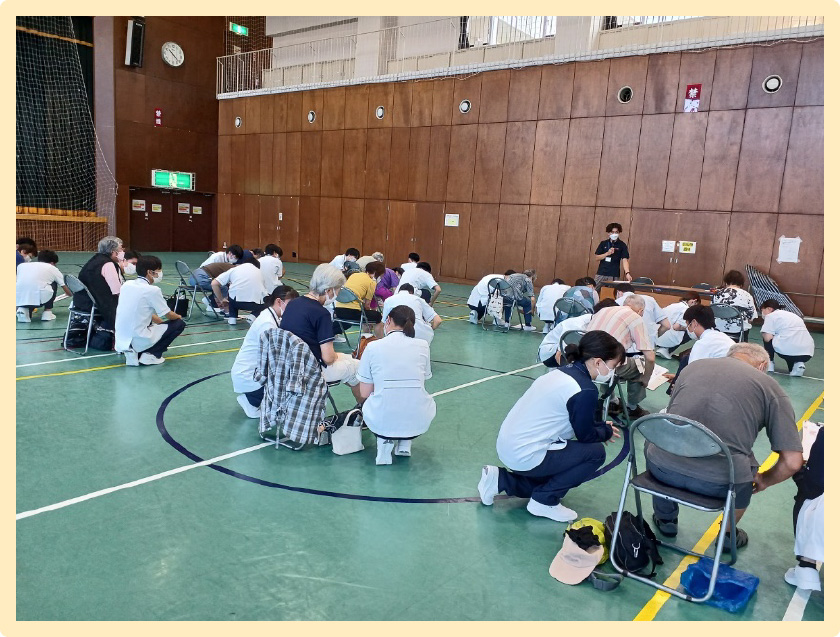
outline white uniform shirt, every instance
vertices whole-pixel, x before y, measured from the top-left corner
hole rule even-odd
[[[282,284],[281,280],[283,269],[283,265],[281,260],[271,255],[265,255],[259,259],[261,273],[263,277],[265,289],[269,295],[277,286]]]
[[[39,306],[49,301],[53,295],[52,282],[62,287],[65,283],[64,277],[57,267],[48,262],[23,262],[17,267],[16,290],[16,307],[31,306]]]
[[[228,285],[228,296],[240,302],[263,303],[266,294],[262,271],[251,263],[244,263],[228,270],[219,275],[216,279],[223,286]]]
[[[390,312],[397,306],[402,305],[410,307],[415,312],[415,329],[416,337],[421,338],[431,344],[434,335],[431,323],[438,315],[430,305],[423,299],[405,290],[398,292],[385,300],[382,312],[382,322],[384,323]]]
[[[266,308],[254,321],[249,328],[243,341],[241,348],[237,354],[231,370],[231,376],[234,392],[241,394],[248,392],[256,391],[261,385],[254,380],[254,373],[259,363],[259,340],[262,333],[270,329],[279,328],[280,320],[271,308]]]
[[[543,362],[548,359],[554,357],[559,348],[562,335],[567,331],[576,330],[585,331],[587,326],[593,317],[593,315],[588,313],[583,315],[566,319],[553,328],[550,332],[546,334],[541,343],[538,350],[538,358],[537,362]]]
[[[643,314],[643,318],[650,338],[651,343],[655,343],[658,331],[658,323],[669,317],[658,304],[652,296],[637,294],[645,301],[645,309]],[[619,305],[623,306],[625,301],[629,294],[625,294],[616,300]]]
[[[221,251],[213,254],[208,257],[205,261],[201,263],[200,267],[213,263],[228,263],[226,251]]]
[[[655,344],[660,347],[664,347],[668,348],[680,345],[686,332],[684,331],[677,331],[672,328],[676,325],[679,324],[685,327],[685,323],[683,320],[683,316],[688,307],[687,301],[678,301],[667,306],[661,309],[670,321],[672,327],[661,335],[655,338]]]
[[[339,269],[339,270],[343,269],[345,261],[351,260],[343,254],[339,254],[330,261],[329,264]]]
[[[417,265],[417,263],[410,261],[406,263],[405,263],[400,266],[404,271],[407,271],[411,269],[415,269]]]
[[[414,268],[404,272],[401,278],[398,287],[407,283],[411,284],[415,290],[415,294],[419,296],[422,289],[432,290],[437,284],[430,273],[420,268]]]
[[[398,331],[393,331],[383,338],[368,344],[363,353],[357,372],[358,381],[374,384],[374,391],[363,405],[364,420],[372,432],[378,435],[405,438],[421,435],[427,431],[436,413],[434,398],[425,391],[425,380],[432,378],[429,344],[421,339],[408,337]]]
[[[540,319],[547,322],[553,322],[555,317],[554,308],[556,301],[560,299],[571,286],[563,284],[553,283],[542,287],[536,304],[537,314]]]
[[[468,299],[467,304],[475,307],[482,306],[487,306],[489,300],[488,287],[490,280],[497,278],[504,279],[504,275],[500,274],[488,274],[480,279],[478,283],[474,287],[471,292]]]
[[[726,357],[734,342],[729,336],[715,329],[706,329],[700,337],[691,348],[688,363],[690,364],[696,360],[712,358],[721,358]]]
[[[158,341],[166,331],[166,324],[152,324],[152,315],[165,316],[170,310],[159,288],[151,284],[143,276],[136,279],[127,281],[121,288],[117,307],[115,323],[115,350],[123,353],[131,348],[138,352],[148,349]]]
[[[788,356],[813,356],[815,348],[813,339],[808,331],[802,318],[791,312],[784,310],[774,310],[765,317],[761,332],[773,335],[772,343],[775,351],[780,354]]]

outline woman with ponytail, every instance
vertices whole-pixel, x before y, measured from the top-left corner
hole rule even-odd
[[[400,304],[391,310],[384,323],[384,337],[368,344],[362,355],[357,373],[361,396],[366,399],[363,406],[364,422],[377,438],[376,465],[392,465],[392,453],[399,456],[411,456],[411,440],[426,432],[435,416],[436,408],[434,400],[425,390],[425,380],[431,378],[430,353],[428,342],[420,338],[415,338],[415,318],[414,309]]]
[[[576,512],[560,503],[561,499],[573,488],[593,478],[607,456],[602,443],[615,441],[620,435],[619,430],[610,422],[603,422],[595,420],[598,398],[595,382],[604,383],[611,381],[615,370],[625,359],[625,350],[621,343],[605,331],[592,331],[585,334],[578,345],[569,344],[564,352],[568,364],[553,369],[536,380],[512,408],[502,424],[497,441],[497,453],[506,467],[484,466],[478,489],[483,504],[492,506],[494,497],[503,492],[516,497],[529,497],[527,509],[532,515],[568,523],[577,517]],[[558,364],[562,354],[556,353]]]

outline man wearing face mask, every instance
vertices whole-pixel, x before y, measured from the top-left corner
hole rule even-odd
[[[236,264],[242,260],[244,256],[244,252],[240,245],[234,244],[223,250],[212,254],[198,267],[203,267],[212,263],[227,263]]]
[[[624,270],[626,282],[632,280],[629,269],[629,248],[620,238],[622,227],[620,223],[615,222],[607,225],[606,230],[608,238],[597,245],[594,255],[599,264],[595,275],[596,291],[600,291],[604,282],[619,279],[621,268]]]
[[[99,241],[97,252],[81,269],[78,278],[87,287],[94,299],[98,311],[102,317],[102,326],[107,329],[113,329],[116,315],[118,301],[124,279],[118,261],[123,250],[123,241],[117,236],[106,236]],[[87,294],[83,291],[74,295],[73,304],[76,309],[82,311],[90,311],[90,300]]]
[[[164,362],[163,354],[171,343],[185,329],[185,324],[180,315],[170,310],[161,291],[155,284],[159,284],[163,277],[161,260],[154,256],[141,256],[137,263],[137,278],[126,282],[122,287],[116,312],[115,333],[115,350],[125,354],[127,366],[131,366],[160,364]]]
[[[714,328],[715,324],[715,319],[712,309],[708,306],[697,305],[687,308],[683,316],[686,332],[691,340],[695,341],[690,351],[681,358],[676,374],[666,374],[665,377],[671,380],[672,386],[685,366],[697,360],[712,358],[723,358],[727,355],[732,345],[732,341],[730,337]],[[670,387],[668,393],[672,392]]]

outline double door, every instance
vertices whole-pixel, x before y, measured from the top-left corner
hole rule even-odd
[[[193,192],[129,187],[130,248],[142,252],[199,252],[213,249],[212,240],[215,210],[215,197],[209,193],[197,193]]]

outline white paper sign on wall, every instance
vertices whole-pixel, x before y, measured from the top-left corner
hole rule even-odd
[[[191,207],[189,203],[178,203],[178,213],[185,214],[189,214],[190,212],[190,207]]]
[[[779,240],[779,249],[777,261],[779,263],[799,263],[799,252],[802,241],[800,237],[788,238],[782,235]]]
[[[445,226],[450,227],[459,227],[459,214],[445,214]]]
[[[132,211],[146,211],[146,200],[132,200]]]
[[[676,247],[676,241],[662,240],[662,252],[666,252],[673,253]]]

